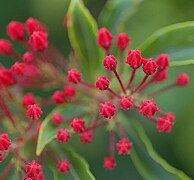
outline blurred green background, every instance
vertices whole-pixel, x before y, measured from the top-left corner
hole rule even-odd
[[[145,124],[146,130],[155,148],[159,154],[171,164],[177,168],[183,170],[189,175],[194,178],[194,144],[193,140],[194,136],[194,114],[193,110],[194,106],[193,83],[188,91],[187,89],[170,92],[158,98],[162,106],[167,105],[163,109],[167,111],[171,110],[177,113],[178,119],[175,127],[170,135],[162,134],[157,133],[154,126],[149,123]],[[69,0],[19,0],[15,1],[9,0],[0,0],[0,38],[6,37],[5,27],[9,21],[14,20],[24,21],[31,16],[37,18],[48,26],[51,41],[60,49],[65,56],[68,56],[70,49],[67,33],[63,25],[63,19],[68,7]],[[133,43],[133,47],[136,47],[144,40],[156,30],[167,25],[175,23],[194,20],[194,0],[144,0],[140,5],[137,12],[132,17],[125,25],[126,31],[131,36]],[[104,130],[99,130],[98,136],[92,145],[81,145],[81,143],[75,143],[76,150],[80,152],[89,162],[92,171],[97,179],[105,180],[106,179],[142,179],[136,171],[129,157],[118,157],[118,166],[114,171],[108,172],[101,167],[102,159],[108,152],[108,138]],[[85,0],[84,2],[94,16],[97,18],[102,8],[106,2],[105,0]],[[179,69],[174,71],[187,71],[192,72],[194,68],[190,67],[189,68]],[[5,59],[5,57],[0,57],[1,59]],[[185,94],[187,94],[187,98],[185,99]],[[171,101],[168,100],[170,96]]]

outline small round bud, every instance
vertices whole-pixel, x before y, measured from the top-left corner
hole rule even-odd
[[[106,76],[101,76],[97,78],[96,83],[96,87],[100,90],[105,90],[109,88],[109,83],[110,85],[109,81]]]
[[[88,132],[81,133],[80,138],[82,143],[91,143],[93,139],[93,132],[91,131],[86,131]]]
[[[41,51],[45,50],[48,46],[48,34],[45,32],[39,31],[35,31],[30,37],[29,41],[28,42],[30,46],[31,46],[34,51]]]
[[[159,82],[167,80],[168,76],[168,70],[166,69],[159,71],[155,74],[154,75],[153,79],[154,78],[153,80],[157,82]]]
[[[155,115],[156,112],[160,110],[159,109],[155,103],[155,101],[153,100],[149,100],[151,101],[142,101],[142,104],[139,111],[140,113],[149,118],[150,118]]]
[[[158,56],[156,62],[159,70],[163,70],[169,67],[169,55],[167,54],[162,54]]]
[[[130,97],[122,97],[119,102],[119,106],[123,109],[125,110],[129,110],[133,105],[132,101]]]
[[[32,119],[33,120],[37,120],[41,115],[43,113],[40,107],[39,108],[37,104],[32,104],[34,105],[29,105],[27,108],[26,116]]]
[[[61,125],[59,124],[63,123],[64,120],[62,115],[58,113],[54,113],[52,116],[52,123],[55,125]]]
[[[30,104],[31,105],[36,104],[36,100],[35,96],[31,93],[28,93],[24,95],[22,102],[23,107],[27,108]]]
[[[39,164],[34,161],[36,160],[34,160],[30,163],[26,164],[26,176],[31,177],[37,177],[40,172],[41,172],[42,168],[43,167]]]
[[[74,98],[76,94],[76,88],[74,86],[70,85],[66,86],[64,86],[64,93],[65,97],[72,98]]]
[[[13,49],[12,45],[10,41],[4,39],[0,39],[0,54],[5,55],[11,55],[13,53]]]
[[[68,131],[67,129],[59,129],[57,132],[57,140],[63,143],[67,143],[71,137],[71,135]]]
[[[81,74],[78,70],[77,72],[77,69],[72,69],[68,71],[68,81],[71,83],[75,83],[76,84],[80,82],[81,80]]]
[[[101,28],[98,32],[97,38],[98,40],[98,45],[105,49],[106,50],[108,50],[110,47],[112,43],[113,37],[111,33],[105,28]]]
[[[189,83],[190,79],[188,75],[189,74],[183,73],[179,75],[178,76],[176,82],[177,85],[180,86],[187,86]]]
[[[66,99],[65,100],[65,95],[63,91],[55,91],[53,95],[52,96],[53,103],[54,101],[56,104],[60,104],[64,103]]]
[[[122,139],[116,144],[117,148],[119,154],[129,154],[132,147],[133,143],[129,141],[125,138]]]
[[[17,41],[21,40],[24,40],[25,38],[25,29],[23,23],[16,21],[12,21],[8,24],[7,29],[7,33],[9,37],[13,40],[19,40]]]
[[[131,40],[130,39],[128,35],[128,34],[125,33],[125,32],[121,32],[123,33],[118,34],[117,39],[117,46],[122,50],[126,49],[128,45],[129,45]]]
[[[112,55],[108,55],[110,56],[106,56],[104,60],[104,67],[111,71],[115,71],[117,66],[117,62],[116,58]]]
[[[75,133],[79,133],[83,132],[86,128],[85,125],[85,121],[81,119],[76,118],[75,117],[71,123],[70,122],[70,127],[73,128],[73,129]]]
[[[143,62],[143,70],[147,75],[151,75],[155,73],[157,69],[157,65],[155,61],[151,58],[147,59],[144,59]]]
[[[172,129],[173,124],[174,126],[174,121],[173,121],[167,116],[159,118],[158,117],[157,124],[157,128],[159,132],[165,132],[170,133]]]
[[[103,163],[103,167],[108,170],[111,170],[115,168],[116,164],[116,162],[114,158],[112,157],[105,157]]]
[[[13,75],[12,71],[9,70],[4,68],[1,68],[0,71],[0,86],[7,87],[15,84],[16,82],[16,81]]]
[[[0,151],[4,151],[8,150],[9,146],[10,148],[11,142],[9,139],[8,134],[4,134],[6,133],[0,135]]]
[[[126,62],[128,64],[129,64],[132,69],[138,69],[142,64],[142,59],[143,59],[141,54],[139,50],[137,49],[135,50],[129,50],[128,55]]]
[[[19,63],[17,62],[13,64],[11,68],[11,70],[13,73],[14,74],[18,76],[23,76],[24,75],[25,65],[24,63]]]
[[[70,163],[66,160],[61,160],[63,161],[58,161],[57,164],[57,168],[59,172],[66,174],[71,168],[71,167]]]
[[[101,102],[100,107],[100,116],[105,117],[103,118],[108,118],[109,119],[113,117],[116,111],[116,107],[111,103],[113,102],[105,102],[103,105]]]
[[[35,59],[36,58],[34,54],[30,52],[26,52],[23,56],[22,58],[25,63],[29,63],[29,64],[33,62]]]

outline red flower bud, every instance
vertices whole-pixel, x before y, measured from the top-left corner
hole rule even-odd
[[[100,107],[101,105],[100,110],[100,116],[105,117],[103,118],[108,118],[109,119],[113,117],[116,111],[116,107],[111,103],[113,102],[105,102],[103,105],[101,102]]]
[[[10,70],[3,68],[1,69],[0,70],[0,86],[8,87],[9,86],[16,84],[14,83],[16,82],[12,72]]]
[[[26,164],[26,176],[29,177],[37,177],[37,175],[41,172],[42,168],[40,164],[36,163],[34,159],[31,163]]]
[[[91,143],[93,139],[93,132],[91,131],[86,131],[88,132],[81,133],[80,138],[83,144],[84,143]]]
[[[30,46],[31,46],[34,51],[41,51],[45,50],[48,46],[48,34],[45,32],[39,31],[35,31],[30,37],[29,41],[28,42]]]
[[[68,81],[71,83],[75,83],[76,84],[80,82],[81,80],[81,74],[78,70],[77,72],[77,69],[72,69],[68,71]]]
[[[11,55],[13,53],[13,49],[12,45],[10,41],[4,39],[0,39],[0,54],[5,55]]]
[[[32,63],[36,57],[35,56],[34,54],[30,52],[26,52],[23,56],[22,58],[25,63]]]
[[[1,134],[0,137],[0,151],[5,151],[10,147],[11,143],[11,141],[9,139],[8,134]]]
[[[43,113],[40,107],[39,108],[37,104],[32,104],[34,105],[29,105],[27,108],[26,116],[32,119],[33,120],[37,120],[41,115]]]
[[[32,64],[26,64],[25,67],[25,76],[30,77],[36,78],[40,76],[40,72],[37,66],[36,66]]]
[[[165,114],[165,117],[169,119],[170,121],[174,122],[176,117],[175,118],[175,114],[173,112],[169,112]]]
[[[15,21],[12,21],[8,24],[7,29],[7,33],[9,37],[13,40],[24,40],[25,38],[25,29],[23,23]]]
[[[106,76],[101,76],[97,78],[96,83],[96,87],[101,90],[105,90],[109,88],[109,81]]]
[[[16,62],[16,63],[12,65],[11,70],[15,75],[19,76],[23,76],[24,75],[25,65],[24,63],[20,63]]]
[[[137,69],[142,65],[142,56],[139,50],[137,49],[135,50],[129,50],[128,55],[126,62],[128,64],[132,67],[130,68]]]
[[[129,154],[132,147],[133,143],[124,138],[122,139],[116,144],[118,152],[120,153],[118,154]]]
[[[149,118],[150,118],[155,115],[156,112],[160,110],[159,109],[155,103],[155,101],[153,100],[149,100],[151,101],[142,101],[142,106],[140,108],[139,112],[145,116]]]
[[[64,93],[65,97],[74,98],[76,94],[76,88],[74,86],[68,85],[69,86],[64,86]]]
[[[132,101],[130,97],[122,97],[120,101],[119,102],[120,107],[125,110],[129,110],[133,105]]]
[[[66,160],[61,160],[63,161],[58,161],[57,163],[57,167],[58,171],[65,174],[66,173],[71,169],[71,167],[70,163]]]
[[[177,85],[180,86],[187,86],[189,83],[190,79],[188,75],[189,74],[183,73],[179,75],[178,76],[176,82]]]
[[[169,116],[165,116],[165,117],[158,118],[157,123],[157,128],[159,132],[165,132],[170,133],[173,125],[174,125],[174,121],[171,121],[173,120],[167,117]]]
[[[168,70],[166,69],[159,71],[154,75],[154,81],[160,82],[166,80],[167,80],[168,76]]]
[[[105,28],[101,28],[98,32],[97,38],[98,40],[98,45],[105,49],[106,50],[108,50],[110,47],[112,43],[113,37],[111,33]]]
[[[62,115],[58,113],[54,113],[52,116],[52,123],[56,125],[60,125],[64,120]]]
[[[64,103],[66,99],[65,100],[65,96],[64,92],[60,91],[55,91],[52,97],[53,102],[57,103],[55,104],[60,104]]]
[[[111,71],[117,70],[116,69],[117,65],[117,61],[116,58],[112,55],[108,55],[110,56],[106,56],[104,60],[104,67]]]
[[[112,157],[105,157],[103,163],[103,167],[108,170],[111,170],[115,168],[116,164],[116,162],[114,158]]]
[[[119,34],[118,33],[117,40],[117,46],[122,50],[126,49],[127,47],[130,43],[130,39],[128,35],[124,32],[123,32]]]
[[[26,94],[25,94],[22,101],[22,105],[27,108],[29,105],[37,104],[36,103],[36,99],[33,94],[29,93],[28,93]]]
[[[85,121],[81,119],[76,118],[75,117],[71,123],[70,122],[70,127],[73,128],[73,129],[75,133],[80,133],[84,131],[86,127],[85,126]]]
[[[71,134],[66,130],[68,129],[59,129],[57,132],[57,140],[58,140],[63,143],[64,143],[68,142],[71,137]]]
[[[159,55],[156,61],[157,65],[158,65],[158,69],[163,70],[169,67],[169,55],[167,54],[163,54]]]
[[[155,73],[157,69],[157,65],[155,61],[151,58],[147,59],[144,59],[143,62],[143,70],[147,75],[151,75]]]

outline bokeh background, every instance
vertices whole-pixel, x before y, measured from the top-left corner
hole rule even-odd
[[[155,148],[159,154],[171,164],[177,168],[182,170],[193,178],[194,178],[194,120],[194,98],[193,89],[194,85],[191,78],[191,85],[189,89],[179,90],[167,93],[158,98],[158,102],[163,106],[164,110],[173,110],[178,116],[176,125],[173,131],[170,135],[162,134],[157,133],[154,126],[148,123],[143,124]],[[61,51],[67,57],[71,49],[67,36],[67,32],[63,25],[64,14],[65,14],[70,0],[19,0],[15,1],[11,0],[0,0],[0,38],[6,37],[5,26],[12,20],[24,21],[31,16],[37,18],[48,26],[50,39]],[[194,0],[143,0],[139,6],[138,10],[125,25],[126,32],[130,35],[133,41],[133,47],[137,47],[143,41],[156,30],[167,25],[173,24],[175,23],[194,20]],[[107,154],[108,144],[108,138],[104,130],[99,130],[97,138],[92,145],[83,145],[75,140],[75,144],[76,150],[82,154],[88,161],[93,172],[97,179],[105,180],[106,179],[142,179],[135,169],[129,157],[123,156],[118,158],[118,166],[114,171],[108,172],[102,168],[102,158]],[[97,18],[107,0],[84,0],[85,4],[90,10],[93,16]],[[194,68],[190,67],[180,69],[176,69],[172,74],[172,78],[175,76],[176,72],[182,71],[188,71],[194,74]],[[0,57],[2,59],[6,62],[6,57]]]

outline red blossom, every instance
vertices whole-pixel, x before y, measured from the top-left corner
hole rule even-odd
[[[2,86],[7,87],[15,84],[16,82],[16,81],[13,75],[12,71],[9,70],[4,68],[0,68],[0,86]]]
[[[187,75],[189,74],[183,73],[181,74],[179,74],[177,78],[176,83],[178,86],[187,86],[189,84],[190,80],[189,76]]]
[[[11,70],[15,75],[19,76],[23,76],[24,74],[25,68],[25,64],[23,63],[19,63],[17,62],[13,64],[11,68]]]
[[[29,105],[27,108],[26,116],[32,119],[33,120],[37,120],[41,115],[43,113],[40,107],[39,108],[37,104],[32,104],[34,105]]]
[[[116,58],[112,55],[108,55],[110,56],[106,56],[104,60],[104,67],[111,71],[117,70],[116,69],[117,65],[117,61]]]
[[[110,83],[106,76],[101,76],[97,78],[96,83],[97,84],[95,84],[98,89],[101,90],[105,90],[109,88],[109,85]]]
[[[158,72],[154,74],[154,79],[152,80],[159,82],[167,80],[168,76],[168,70],[166,69],[159,71]]]
[[[77,118],[74,118],[72,122],[71,121],[70,126],[74,131],[75,133],[79,133],[83,132],[86,128],[85,125],[85,121],[81,119]]]
[[[80,134],[80,138],[83,144],[84,143],[91,143],[93,139],[93,132],[92,131],[88,131]]]
[[[0,135],[0,151],[5,151],[10,147],[11,143],[10,138],[9,140],[8,134],[4,134],[6,133]]]
[[[71,168],[71,167],[70,163],[66,160],[61,160],[63,161],[58,161],[57,164],[57,168],[59,172],[66,174]]]
[[[23,56],[22,58],[25,63],[32,63],[35,59],[36,58],[34,54],[31,52],[26,52]]]
[[[117,148],[119,154],[129,154],[132,147],[133,143],[129,141],[125,138],[122,139],[116,144]]]
[[[155,73],[157,69],[158,66],[157,65],[155,61],[151,58],[147,59],[144,59],[143,62],[143,70],[147,75],[151,75]]]
[[[156,62],[159,70],[163,70],[169,67],[169,55],[167,54],[160,54],[157,58]]]
[[[76,84],[80,82],[81,80],[81,73],[76,69],[72,69],[68,71],[68,81],[71,83],[75,83]]]
[[[26,164],[26,176],[28,177],[32,177],[36,178],[39,174],[39,172],[40,174],[42,170],[42,166],[39,164],[34,161],[36,160],[34,160],[30,163]]]
[[[128,55],[126,62],[126,63],[130,65],[132,69],[138,69],[142,64],[142,56],[139,50],[137,49],[135,50],[129,50]]]
[[[129,34],[127,34],[124,32],[120,33],[119,33],[117,37],[117,46],[122,50],[126,49],[128,45],[129,45],[131,40],[130,39],[128,35]]]
[[[173,119],[171,119],[167,116],[159,118],[158,117],[157,124],[157,128],[159,132],[165,132],[170,133],[172,129],[173,124],[174,126],[174,121],[171,120]]]
[[[52,96],[53,103],[54,101],[56,104],[60,104],[64,103],[66,99],[65,100],[65,95],[63,91],[55,91],[53,95]]]
[[[111,101],[107,102],[103,103],[105,104],[101,103],[100,106],[100,116],[105,117],[103,118],[108,118],[109,119],[113,117],[116,111],[116,107],[113,105]]]
[[[130,97],[122,97],[119,102],[120,107],[125,110],[129,110],[133,105],[132,101]]]
[[[68,131],[67,129],[59,129],[57,132],[57,140],[63,143],[64,143],[68,142],[71,137],[71,135]]]
[[[52,123],[56,125],[60,125],[64,120],[62,115],[58,113],[54,113],[52,116]]]
[[[103,163],[103,167],[108,170],[111,170],[115,168],[116,164],[116,162],[114,158],[112,157],[105,157]]]
[[[5,55],[11,55],[13,52],[13,47],[10,41],[9,41],[5,39],[0,39],[0,54]]]
[[[74,98],[76,94],[76,88],[75,87],[71,85],[66,85],[68,86],[64,86],[64,93],[65,97],[72,98]]]
[[[25,94],[22,101],[22,105],[27,108],[30,104],[31,105],[36,104],[36,100],[35,96],[31,93],[26,93],[28,94]]]

